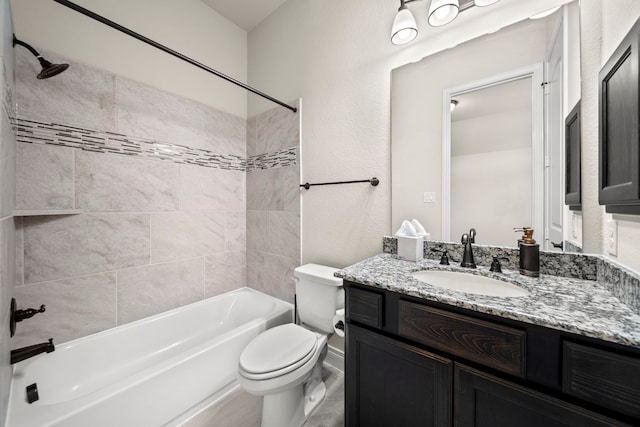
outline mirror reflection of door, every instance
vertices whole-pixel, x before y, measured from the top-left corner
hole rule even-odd
[[[472,226],[479,231],[477,243],[505,246],[515,246],[518,236],[513,231],[513,227],[531,226],[533,222],[532,213],[532,112],[531,77],[526,77],[454,96],[457,105],[451,114],[451,238],[455,241]]]
[[[562,24],[556,28],[555,37],[546,61],[545,92],[545,125],[546,136],[545,141],[547,157],[547,164],[545,174],[545,228],[545,241],[540,247],[549,250],[561,250],[563,246],[564,200],[564,185],[563,181],[564,165],[563,110],[562,106],[563,90],[563,51]]]

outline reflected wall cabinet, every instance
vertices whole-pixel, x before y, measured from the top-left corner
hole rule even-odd
[[[580,104],[580,100],[567,116],[565,120],[565,204],[569,206],[570,210],[581,210],[581,145]]]
[[[606,206],[606,211],[610,213],[640,214],[640,173],[639,128],[640,124],[639,91],[639,57],[640,19],[625,37],[600,72],[599,102],[600,112],[599,179],[599,203]]]

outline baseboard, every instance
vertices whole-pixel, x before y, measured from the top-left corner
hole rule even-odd
[[[328,352],[324,362],[330,366],[344,373],[344,353],[343,351],[331,346],[328,346]]]

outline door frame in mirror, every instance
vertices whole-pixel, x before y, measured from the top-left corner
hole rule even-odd
[[[544,64],[541,62],[455,87],[448,88],[443,91],[442,110],[442,241],[451,241],[451,136],[451,100],[456,96],[508,82],[531,77],[532,121],[532,213],[533,224],[513,224],[514,227],[531,226],[535,231],[534,238],[542,243],[544,235],[544,126],[543,107],[544,97],[543,92]]]

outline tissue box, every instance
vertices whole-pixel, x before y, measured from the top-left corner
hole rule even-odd
[[[398,258],[410,261],[418,261],[423,259],[423,245],[424,239],[422,236],[416,237],[409,237],[397,236],[397,252]]]

